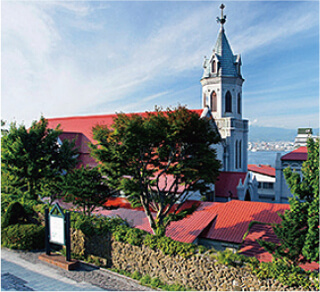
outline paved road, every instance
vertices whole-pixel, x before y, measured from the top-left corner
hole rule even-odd
[[[1,251],[1,290],[4,291],[133,291],[152,290],[146,287],[141,286],[134,281],[130,279],[105,270],[96,269],[86,265],[81,265],[77,271],[67,271],[38,260],[39,253],[13,251],[2,248]]]

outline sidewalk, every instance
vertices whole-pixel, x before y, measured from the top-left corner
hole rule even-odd
[[[4,291],[134,291],[153,290],[140,285],[135,281],[130,279],[103,269],[94,268],[87,265],[81,264],[78,270],[74,271],[67,271],[38,260],[39,252],[29,252],[13,251],[2,247],[1,252],[1,290]]]

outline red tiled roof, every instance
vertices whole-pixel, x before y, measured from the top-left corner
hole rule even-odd
[[[268,252],[262,247],[261,247],[257,241],[258,239],[278,244],[280,241],[276,236],[271,226],[257,223],[252,225],[249,232],[241,246],[239,252],[246,256],[255,257],[261,262],[272,262],[272,255]],[[302,264],[299,266],[305,270],[319,270],[319,264],[315,262],[310,263]]]
[[[269,203],[251,202],[235,200],[210,207],[208,207],[209,211],[217,215],[216,219],[214,221],[200,236],[208,239],[228,242],[237,243],[241,243],[251,221],[257,221],[267,223],[280,223],[281,219],[278,214],[278,212],[282,213],[289,208],[289,204],[279,204]]]
[[[103,115],[81,116],[70,117],[58,118],[52,118],[48,119],[48,128],[54,128],[60,124],[60,128],[65,132],[70,132],[81,133],[89,140],[93,143],[95,142],[93,138],[92,128],[98,125],[105,125],[109,127],[113,124],[113,120],[118,116],[115,114],[111,114],[107,115]],[[144,112],[142,113],[128,113],[129,116],[134,114],[146,117],[148,113]],[[203,111],[202,109],[199,110],[192,110],[190,111],[197,113],[200,117]],[[156,112],[148,112],[152,114]]]
[[[252,225],[249,232],[241,246],[239,252],[246,256],[250,256],[251,257],[255,256],[259,261],[268,262],[272,261],[272,255],[266,251],[263,247],[261,247],[257,241],[257,239],[268,241],[274,243],[279,243],[279,240],[274,233],[272,228],[270,225],[258,224],[257,223]]]
[[[183,220],[171,222],[166,231],[166,235],[174,240],[182,242],[191,243],[193,242],[215,217],[215,214],[204,210],[200,211],[195,211],[190,215],[186,216]],[[100,210],[96,212],[102,215],[110,217],[116,217],[118,216],[125,220],[132,226],[148,232],[153,233],[148,220],[146,216],[144,211],[139,211],[130,209],[121,208],[114,210]],[[152,214],[155,216],[155,213]]]
[[[237,199],[237,187],[239,183],[240,179],[241,179],[243,184],[246,177],[246,173],[244,172],[220,172],[219,176],[215,184],[215,193],[216,197],[230,197],[234,199]]]
[[[281,160],[284,161],[306,161],[308,157],[307,147],[306,146],[302,146],[298,148],[289,153],[288,153],[281,157]]]
[[[248,171],[250,171],[258,173],[269,176],[275,177],[275,168],[274,168],[269,165],[264,165],[258,164],[260,165],[253,164],[249,164],[248,167]]]

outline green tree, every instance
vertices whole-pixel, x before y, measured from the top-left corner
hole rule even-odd
[[[142,205],[150,224],[155,234],[164,235],[166,228],[170,222],[176,218],[176,214],[184,202],[193,191],[199,191],[204,195],[211,191],[209,184],[214,183],[219,173],[220,163],[216,157],[216,151],[211,146],[219,141],[219,137],[207,118],[200,119],[197,114],[182,107],[173,110],[168,109],[164,112],[157,108],[155,113],[147,113],[143,116],[134,114],[130,115],[118,114],[111,128],[104,126],[98,126],[93,129],[94,137],[97,142],[96,146],[92,144],[93,155],[101,164],[110,184],[116,189],[123,191],[134,206]],[[179,203],[173,214],[168,213],[173,205]],[[156,212],[155,218],[152,214],[152,210]]]
[[[17,126],[16,123],[12,123],[7,134],[1,137],[2,146],[1,157],[1,173],[4,180],[2,183],[2,190],[17,196],[24,196],[29,199],[37,200],[40,194],[41,185],[47,181],[53,181],[64,172],[75,166],[76,162],[76,156],[77,152],[74,148],[74,143],[64,140],[61,146],[58,143],[58,138],[62,131],[58,127],[54,129],[47,129],[48,121],[42,117],[38,122],[34,121],[29,129],[26,129],[24,125]]]
[[[309,138],[308,145],[308,159],[304,162],[301,170],[302,176],[289,168],[285,169],[284,174],[287,182],[291,190],[293,197],[289,199],[290,209],[280,216],[282,219],[282,223],[274,225],[273,229],[280,242],[279,244],[261,241],[258,242],[267,250],[273,254],[275,258],[287,257],[294,265],[306,261],[319,261],[319,140],[315,141]]]
[[[82,165],[79,169],[75,169],[67,174],[64,178],[64,181],[62,187],[64,197],[64,201],[73,203],[73,205],[80,207],[82,210],[84,215],[91,216],[92,211],[97,207],[103,205],[106,201],[112,194],[111,190],[107,185],[100,172],[98,168],[84,168]]]

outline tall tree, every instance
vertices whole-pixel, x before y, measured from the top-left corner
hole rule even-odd
[[[281,243],[277,244],[262,241],[258,242],[277,258],[286,257],[294,264],[305,261],[319,261],[319,140],[315,141],[309,138],[308,145],[308,159],[304,162],[301,170],[302,176],[298,173],[293,171],[289,168],[285,169],[284,174],[287,182],[291,190],[293,197],[289,199],[290,209],[280,216],[282,219],[282,223],[274,225],[273,229]]]
[[[1,138],[2,146],[1,156],[2,176],[6,178],[5,184],[11,185],[10,191],[15,191],[21,194],[25,194],[28,199],[37,199],[40,194],[40,187],[43,182],[47,180],[53,180],[63,172],[68,170],[76,165],[76,156],[77,152],[73,144],[66,140],[60,146],[58,143],[58,138],[62,131],[58,127],[54,129],[47,129],[48,122],[42,116],[38,122],[34,121],[28,130],[24,125],[17,126],[16,123],[12,123],[8,133]],[[2,189],[7,187],[3,185]]]
[[[200,119],[197,114],[183,107],[172,110],[168,109],[164,112],[158,109],[153,113],[147,113],[143,116],[134,114],[130,115],[118,114],[111,128],[104,126],[98,126],[93,129],[94,137],[98,143],[92,146],[94,157],[101,162],[104,171],[111,185],[115,188],[124,192],[134,206],[142,205],[150,224],[155,234],[164,235],[167,227],[191,192],[199,191],[204,194],[211,192],[210,184],[214,183],[219,173],[220,163],[216,157],[216,150],[211,146],[219,141],[219,136],[214,130],[208,119]],[[173,214],[168,214],[173,205],[179,203]],[[152,211],[157,213],[153,216]]]
[[[107,198],[111,196],[112,193],[110,189],[106,184],[106,182],[103,178],[98,168],[84,168],[83,165],[80,169],[75,169],[67,174],[64,178],[64,182],[63,182],[61,187],[63,191],[64,197],[64,201],[74,203],[72,204],[81,208],[84,215],[90,216],[92,212],[96,207],[101,206],[106,202]]]

